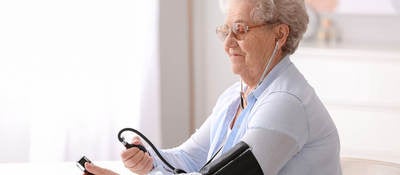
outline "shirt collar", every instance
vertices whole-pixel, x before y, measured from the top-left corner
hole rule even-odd
[[[288,66],[292,64],[292,63],[290,60],[289,55],[287,55],[276,65],[273,68],[267,75],[262,82],[250,95],[252,95],[256,98],[258,98],[271,83],[281,74],[281,72],[285,70]]]

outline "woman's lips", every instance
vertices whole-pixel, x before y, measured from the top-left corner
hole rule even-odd
[[[241,60],[243,59],[243,55],[239,54],[230,54],[229,56],[232,62],[242,61]]]

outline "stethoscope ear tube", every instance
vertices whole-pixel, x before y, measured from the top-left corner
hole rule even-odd
[[[137,147],[138,148],[144,152],[148,152],[144,146],[142,145],[131,144],[126,141],[122,135],[123,132],[128,131],[134,132],[136,134],[146,141],[145,142],[153,149],[153,150],[163,163],[171,169],[175,174],[186,173],[184,170],[178,169],[169,164],[159,152],[155,146],[153,145],[151,141],[140,132],[132,128],[125,128],[121,130],[120,130],[118,134],[118,140],[128,149],[133,147]]]

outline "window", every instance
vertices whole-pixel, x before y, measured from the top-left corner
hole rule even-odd
[[[157,0],[147,1],[76,0],[62,1],[36,0],[38,1],[21,0],[17,1],[0,1],[0,134],[2,138],[1,150],[20,150],[11,152],[1,151],[0,156],[0,162],[31,161],[70,161],[78,159],[84,154],[96,160],[110,160],[119,159],[119,152],[121,145],[117,143],[116,133],[124,126],[135,127],[139,126],[141,85],[144,61],[155,60],[157,44]]]

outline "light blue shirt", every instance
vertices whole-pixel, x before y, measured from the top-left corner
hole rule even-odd
[[[188,172],[197,172],[222,146],[222,154],[240,141],[244,141],[250,146],[265,175],[266,174],[293,175],[341,175],[340,158],[340,145],[337,130],[329,114],[311,87],[287,56],[278,63],[265,78],[261,85],[248,95],[246,107],[237,118],[231,133],[227,135],[228,128],[234,117],[240,102],[240,82],[236,83],[225,91],[219,98],[211,114],[203,124],[188,140],[178,147],[161,151],[165,158],[173,165]],[[159,159],[155,158],[155,171],[159,171],[164,169]]]

